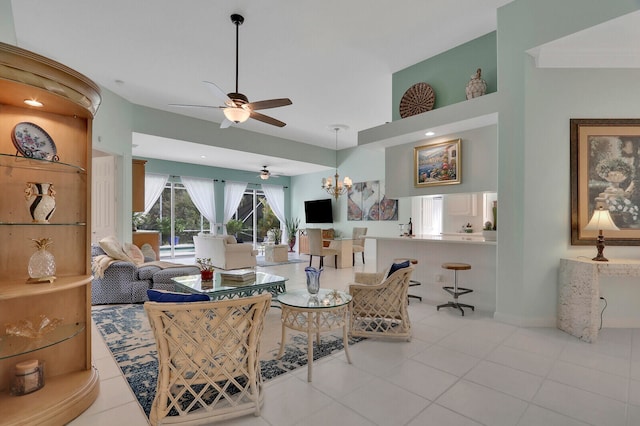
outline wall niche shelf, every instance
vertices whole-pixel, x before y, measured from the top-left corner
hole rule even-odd
[[[60,223],[48,223],[26,222],[0,222],[1,227],[2,226],[58,226],[86,226],[87,224],[86,222],[82,222]]]
[[[486,95],[436,109],[358,132],[358,146],[364,146],[374,148],[384,148],[432,138],[424,135],[427,130],[434,131],[437,137],[496,124],[498,120],[498,114],[501,104],[501,97],[497,91]]]
[[[86,174],[86,169],[79,166],[58,161],[54,161],[37,159],[16,155],[0,153],[0,166],[5,167],[9,167],[22,168],[36,170],[44,170],[48,172],[84,173]]]
[[[85,323],[73,323],[59,326],[51,332],[38,338],[30,338],[11,335],[0,335],[0,359],[4,359],[30,353],[47,347],[52,346],[71,338],[75,336],[85,329]]]
[[[91,322],[90,218],[91,214],[90,182],[92,122],[101,100],[99,87],[90,80],[70,68],[44,57],[8,44],[0,43],[0,186],[4,189],[0,212],[0,256],[3,266],[0,282],[0,326],[23,319],[39,325],[41,315],[62,319],[62,325],[37,340],[4,334],[0,336],[0,425],[59,425],[68,423],[93,404],[99,392],[99,376],[91,361],[91,327],[85,326]],[[17,155],[10,136],[15,125],[20,122],[31,122],[45,129],[55,141],[64,161],[41,160]],[[33,223],[25,205],[24,189],[27,182],[49,182],[54,184],[57,208],[52,223]],[[30,358],[45,362],[45,386],[32,394],[19,397],[10,396],[11,371],[14,365]],[[28,283],[28,260],[35,250],[31,238],[52,238],[54,244],[50,250],[56,258],[56,280],[51,283]],[[23,103],[23,99],[37,99],[45,105],[41,108],[29,107]]]

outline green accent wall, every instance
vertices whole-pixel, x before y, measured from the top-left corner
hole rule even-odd
[[[479,67],[482,71],[482,78],[487,82],[487,93],[497,92],[497,61],[496,32],[492,32],[397,72],[392,75],[392,117],[393,121],[401,119],[399,111],[400,102],[406,90],[416,83],[425,82],[432,86],[435,94],[435,100],[434,109],[466,100],[465,88],[468,83]]]

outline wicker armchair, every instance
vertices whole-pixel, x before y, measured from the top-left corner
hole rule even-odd
[[[251,413],[259,417],[263,399],[262,379],[259,362],[259,342],[263,327],[265,314],[270,305],[271,295],[266,293],[255,296],[222,301],[181,303],[167,303],[147,302],[144,306],[156,341],[158,353],[158,378],[155,398],[152,405],[150,416],[150,424],[201,424],[221,421]]]
[[[379,337],[404,339],[408,341],[411,339],[411,325],[407,309],[407,297],[410,278],[414,270],[413,266],[397,270],[388,277],[385,272],[379,273],[355,273],[356,282],[349,285],[349,292],[353,298],[350,308],[350,334],[355,337]]]

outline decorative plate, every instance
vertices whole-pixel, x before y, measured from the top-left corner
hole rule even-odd
[[[401,99],[399,109],[401,118],[404,118],[429,111],[433,108],[435,101],[435,94],[432,87],[426,83],[422,82],[413,85],[405,92]]]
[[[14,128],[11,135],[12,141],[17,150],[24,156],[30,158],[53,161],[58,161],[57,150],[54,142],[47,132],[36,124],[28,122],[19,122]]]

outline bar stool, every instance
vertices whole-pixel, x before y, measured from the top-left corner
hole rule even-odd
[[[404,262],[408,260],[412,265],[414,265],[418,264],[418,260],[417,259],[409,258],[396,258],[395,260],[394,258],[394,263],[399,263]],[[420,286],[421,282],[411,279],[409,282],[409,287]],[[418,301],[422,301],[422,297],[416,295],[408,294],[408,298],[414,298],[420,300]]]
[[[462,270],[471,270],[471,265],[464,263],[443,263],[442,268],[454,271],[454,287],[446,286],[442,288],[453,296],[454,300],[447,303],[437,306],[438,312],[441,307],[451,307],[459,309],[464,317],[464,312],[463,307],[469,308],[473,311],[475,310],[474,306],[466,304],[458,303],[458,297],[474,291],[471,289],[458,287],[457,271]]]

